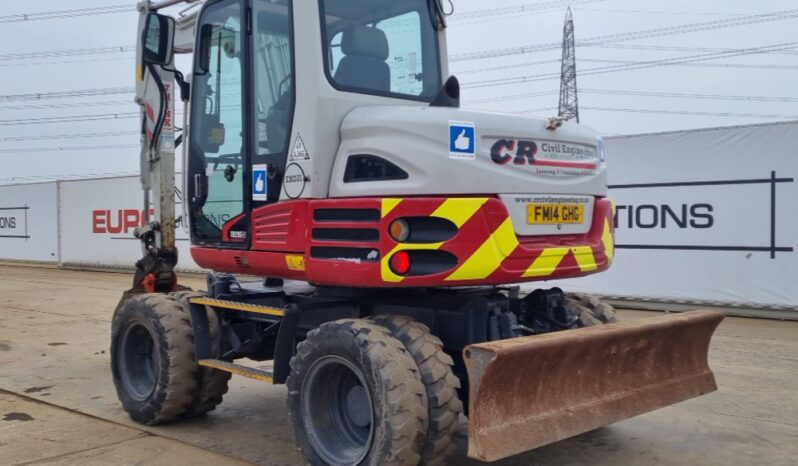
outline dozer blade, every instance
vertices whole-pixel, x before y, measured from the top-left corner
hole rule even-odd
[[[694,312],[652,318],[633,323],[621,323],[472,345],[463,350],[470,383],[468,456],[483,461],[493,461],[580,434],[631,417],[711,392],[718,388],[708,364],[708,348],[713,333],[724,317],[722,313],[707,311]]]

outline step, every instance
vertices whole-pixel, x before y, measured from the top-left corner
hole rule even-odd
[[[261,314],[273,316],[282,317],[286,314],[283,309],[260,305],[233,301],[220,300],[209,298],[191,298],[190,301],[193,304],[197,304],[204,305],[216,308]]]
[[[271,371],[257,369],[224,361],[213,359],[205,359],[198,362],[199,366],[208,367],[257,380],[269,383],[273,383],[273,372]]]

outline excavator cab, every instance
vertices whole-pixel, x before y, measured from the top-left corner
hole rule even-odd
[[[708,361],[709,340],[724,315],[705,311],[618,324],[611,306],[597,298],[550,288],[523,294],[515,284],[580,277],[608,270],[614,259],[614,208],[607,196],[607,166],[600,137],[585,125],[460,109],[459,82],[448,73],[444,0],[166,0],[140,3],[137,98],[141,111],[141,174],[147,223],[136,231],[144,249],[131,290],[126,291],[114,314],[111,352],[115,386],[124,407],[137,422],[155,424],[207,413],[221,402],[231,373],[288,387],[289,416],[301,453],[313,465],[441,464],[454,451],[461,413],[469,416],[468,455],[489,462],[716,390]],[[175,159],[179,148],[183,161],[183,216],[189,220],[192,259],[209,272],[207,293],[181,289],[176,278]],[[193,52],[190,76],[175,69],[176,54]],[[180,3],[198,3],[175,20],[160,11]],[[178,95],[185,108],[183,124],[175,121],[174,102]],[[248,283],[238,276],[262,277]],[[266,365],[241,364],[245,359]]]
[[[303,129],[296,111],[298,93],[312,97],[318,90],[320,77],[330,97],[326,105],[333,105],[357,94],[362,104],[411,101],[417,104],[429,104],[441,90],[443,73],[439,26],[441,20],[433,6],[437,3],[424,0],[378,1],[348,1],[326,0],[314,5],[288,1],[256,1],[247,6],[236,0],[208,3],[197,18],[197,45],[193,62],[188,148],[187,186],[192,240],[196,245],[221,245],[232,248],[246,248],[251,210],[285,199],[282,186],[290,155],[307,150],[316,122]],[[332,147],[317,152],[330,164],[336,155]],[[315,62],[309,71],[307,63],[310,59]],[[298,46],[309,52],[296,53]]]

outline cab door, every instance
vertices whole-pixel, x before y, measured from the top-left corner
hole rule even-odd
[[[198,29],[198,42],[194,60],[189,138],[188,195],[192,243],[202,245],[224,245],[228,247],[247,247],[249,243],[249,202],[245,194],[250,185],[247,153],[245,89],[246,64],[244,48],[246,33],[242,0],[223,0],[208,5],[202,12]]]

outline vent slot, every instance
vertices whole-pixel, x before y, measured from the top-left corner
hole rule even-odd
[[[313,228],[312,238],[317,241],[350,242],[366,242],[375,243],[379,241],[379,231],[375,229],[365,229],[321,228]]]
[[[380,219],[380,211],[376,209],[316,209],[314,212],[314,220],[318,222],[378,222]]]

